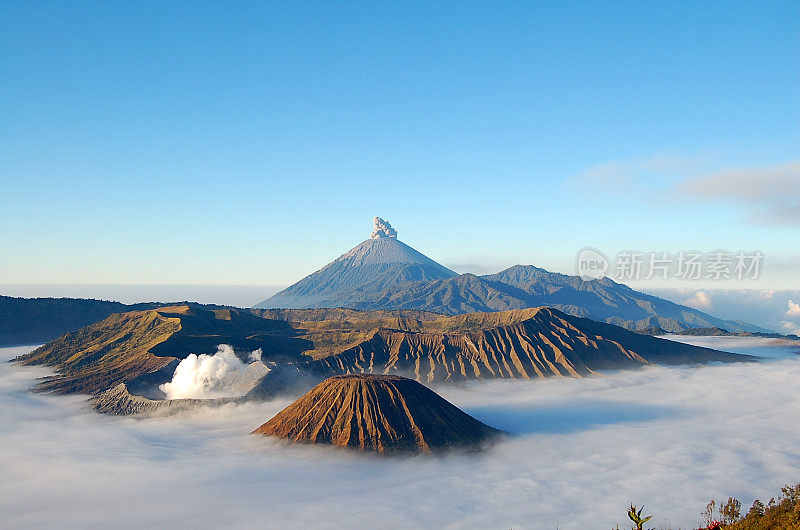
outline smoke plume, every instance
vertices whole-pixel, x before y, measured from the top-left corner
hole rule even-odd
[[[396,238],[397,236],[397,231],[392,227],[388,221],[386,221],[379,217],[374,217],[374,228],[372,232],[370,237],[373,238],[389,237]]]
[[[221,386],[222,381],[230,374],[244,369],[245,365],[235,354],[231,346],[221,343],[214,355],[200,354],[191,354],[180,362],[176,368],[171,382],[165,383],[159,387],[166,395],[167,399],[194,398],[209,398],[222,397],[224,392]],[[261,359],[261,349],[249,353],[250,360],[257,361]]]

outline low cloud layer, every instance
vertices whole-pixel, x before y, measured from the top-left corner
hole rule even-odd
[[[25,391],[43,371],[0,362],[0,464],[5,478],[0,483],[0,510],[8,527],[57,526],[106,527],[114,525],[161,527],[172,525],[239,528],[259,526],[291,528],[373,527],[608,528],[627,525],[625,510],[630,502],[646,505],[654,526],[694,527],[708,499],[737,496],[747,508],[755,497],[770,498],[784,483],[800,481],[800,447],[786,441],[800,439],[800,386],[800,359],[780,344],[759,339],[690,339],[715,346],[765,354],[780,360],[699,368],[657,368],[611,373],[581,380],[555,378],[544,381],[496,381],[438,389],[445,397],[486,422],[516,434],[484,454],[382,459],[318,447],[291,446],[246,434],[287,405],[287,400],[258,404],[233,405],[160,419],[140,419],[102,416],[89,411],[84,396],[43,396]],[[24,352],[20,347],[0,350],[1,361]]]
[[[702,289],[680,288],[678,289],[643,289],[648,293],[709,312],[717,317],[734,320],[740,320],[783,333],[787,333],[783,322],[795,320],[800,328],[800,315],[793,315],[794,300],[800,299],[800,290],[752,289]]]

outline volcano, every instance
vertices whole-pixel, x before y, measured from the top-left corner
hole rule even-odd
[[[356,374],[329,377],[257,429],[252,433],[283,438],[295,442],[334,445],[383,454],[397,452],[430,452],[439,449],[476,446],[501,433],[472,417],[421,384],[413,380],[397,376]]]
[[[608,323],[649,334],[678,333],[694,328],[716,327],[733,332],[771,332],[766,329],[739,321],[723,320],[695,309],[634,290],[607,277],[586,281],[580,277],[551,272],[531,265],[516,265],[492,275],[457,274],[398,240],[396,229],[377,216],[371,237],[321,269],[255,306],[259,309],[279,309],[346,308],[361,310],[419,310],[449,315],[516,310],[545,306],[553,307],[571,315]]]
[[[458,276],[455,272],[436,262],[397,239],[396,231],[383,219],[375,217],[374,228],[370,237],[321,269],[255,306],[257,308],[291,308],[296,309],[338,307],[353,307],[371,297],[371,293],[375,293],[411,282],[428,282]]]

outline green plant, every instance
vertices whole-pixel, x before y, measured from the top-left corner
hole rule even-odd
[[[652,518],[652,516],[642,517],[643,506],[637,510],[635,505],[631,504],[627,514],[629,518],[634,524],[634,530],[644,530],[644,524]]]

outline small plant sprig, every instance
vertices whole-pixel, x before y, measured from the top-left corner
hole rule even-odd
[[[644,530],[644,524],[652,518],[652,516],[642,517],[644,506],[638,509],[635,505],[631,504],[627,514],[629,518],[634,524],[634,530]]]

